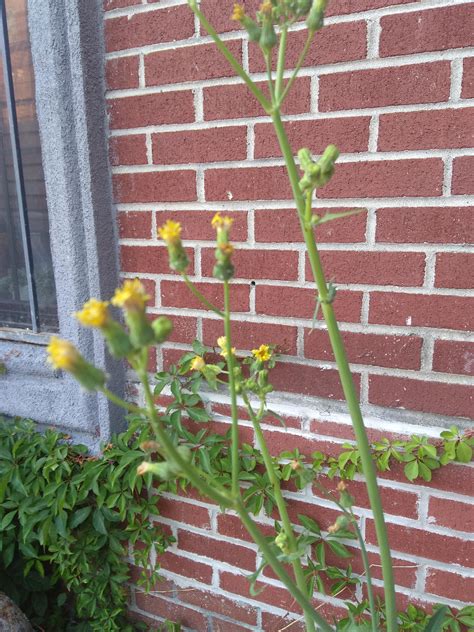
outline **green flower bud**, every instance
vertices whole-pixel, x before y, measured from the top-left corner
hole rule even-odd
[[[246,15],[241,20],[242,27],[244,27],[248,34],[250,41],[259,42],[262,33],[261,29],[256,22]]]
[[[107,346],[111,355],[118,359],[126,357],[133,349],[130,339],[128,335],[118,322],[111,319],[101,328],[106,341]]]
[[[261,34],[259,44],[264,53],[269,54],[276,45],[278,41],[278,39],[271,19],[265,19],[263,25]]]
[[[284,531],[281,531],[277,536],[275,539],[275,543],[278,548],[285,554],[288,554],[290,551],[289,543],[288,541],[288,537]]]
[[[130,331],[130,340],[134,349],[141,349],[141,348],[150,346],[155,342],[154,332],[147,318],[144,310],[140,310],[134,311],[130,310],[125,313],[125,319]]]
[[[75,378],[81,385],[85,389],[89,391],[95,391],[103,388],[106,382],[106,376],[104,372],[84,360],[80,362],[73,373]]]
[[[154,333],[154,340],[157,344],[161,344],[167,340],[171,333],[173,329],[173,325],[170,319],[166,317],[162,316],[153,321],[151,325]]]

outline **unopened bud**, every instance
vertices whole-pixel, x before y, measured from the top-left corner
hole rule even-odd
[[[154,339],[157,344],[161,344],[167,340],[171,333],[173,329],[173,325],[170,319],[164,316],[161,316],[154,320],[151,325],[154,333]]]
[[[142,442],[140,445],[140,449],[144,451],[153,452],[155,452],[159,450],[160,446],[156,441],[149,440],[149,441]]]

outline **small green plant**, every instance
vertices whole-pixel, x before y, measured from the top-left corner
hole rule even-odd
[[[145,589],[158,578],[157,568],[150,567],[150,552],[153,545],[160,553],[171,541],[149,518],[157,513],[157,496],[143,494],[152,477],[137,477],[137,466],[144,457],[140,449],[141,433],[135,425],[106,445],[102,456],[91,456],[85,446],[72,444],[68,436],[54,430],[39,434],[30,420],[9,421],[0,417],[0,567],[3,580],[0,587],[24,608],[33,622],[51,631],[64,630],[108,632],[135,630],[126,618],[127,594],[124,586],[131,576],[126,557],[127,550],[131,551],[136,565],[145,568],[141,580]]]

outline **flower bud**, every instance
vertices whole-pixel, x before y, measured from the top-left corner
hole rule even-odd
[[[105,326],[101,329],[106,341],[107,346],[111,355],[118,359],[126,357],[133,349],[130,339],[128,335],[118,322],[110,319]]]
[[[233,223],[233,219],[227,216],[222,217],[220,213],[216,213],[211,223],[217,232],[217,248],[215,252],[216,266],[215,264],[212,275],[221,280],[226,281],[232,278],[234,274],[234,267],[231,260],[234,250],[233,246],[229,243],[229,235],[231,227]]]
[[[196,356],[192,361],[190,367],[191,370],[196,371],[202,371],[206,366],[206,364],[203,358],[199,356]]]
[[[324,14],[327,4],[327,0],[313,0],[313,4],[309,13],[306,23],[307,27],[309,31],[314,32],[322,28],[324,24]]]
[[[278,548],[285,554],[288,554],[290,551],[289,543],[288,541],[288,537],[284,531],[281,531],[277,536],[275,539],[275,543]]]
[[[278,40],[271,18],[264,19],[264,20],[260,37],[259,42],[260,47],[265,54],[269,54],[276,45]]]
[[[85,303],[82,310],[74,314],[82,325],[89,327],[94,327],[101,328],[106,325],[110,318],[108,311],[108,302],[100,301],[96,299],[91,299]]]
[[[189,264],[189,261],[181,241],[181,226],[179,222],[175,222],[172,220],[167,220],[164,225],[159,228],[158,231],[159,236],[165,241],[168,251],[169,257],[169,264],[172,269],[183,273],[187,268]]]
[[[87,390],[94,391],[100,389],[105,385],[106,379],[104,372],[87,362],[72,343],[54,336],[53,335],[47,348],[48,356],[48,362],[56,369],[61,369],[71,373],[80,384]]]
[[[161,344],[167,340],[171,333],[173,329],[173,325],[170,319],[164,316],[161,316],[154,320],[151,325],[154,333],[154,340],[157,344]]]
[[[138,279],[125,281],[122,287],[117,289],[111,302],[114,305],[122,308],[126,322],[130,331],[130,342],[135,349],[139,349],[143,347],[150,346],[154,341],[154,334],[145,312],[146,302],[149,298],[143,286]],[[118,331],[116,327],[112,334],[116,333],[118,336]]]
[[[164,480],[167,480],[172,477],[173,473],[170,466],[167,462],[152,463],[147,461],[143,461],[137,468],[137,474],[140,476],[150,473]]]

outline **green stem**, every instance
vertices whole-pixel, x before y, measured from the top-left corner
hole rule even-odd
[[[225,314],[216,307],[196,288],[194,284],[185,273],[182,273],[182,277],[187,287],[198,300],[209,309],[215,313],[219,316],[223,318]]]
[[[279,479],[275,471],[274,463],[265,440],[258,416],[256,416],[246,394],[243,392],[243,398],[253,425],[256,437],[273,490],[276,504],[288,542],[289,549],[291,554],[296,553],[298,548],[297,542],[289,516],[285,500],[282,493]],[[299,558],[292,561],[293,568],[297,585],[299,589],[303,594],[307,594],[307,587],[301,562]],[[307,632],[315,632],[313,617],[305,612],[305,616]]]
[[[283,83],[283,76],[285,65],[286,46],[287,44],[288,29],[286,25],[282,26],[280,40],[278,56],[277,67],[276,81],[275,86],[275,92],[276,100],[278,103],[282,95]]]
[[[304,47],[297,62],[297,64],[280,97],[277,96],[277,109],[280,109],[281,106],[289,92],[297,76],[300,69],[303,64],[312,42],[314,35],[314,31],[309,31]]]
[[[244,81],[267,113],[270,113],[272,106],[265,96],[252,80],[222,41],[217,33],[210,23],[194,2],[193,3],[189,3],[192,10],[199,20],[201,24],[207,31],[215,43],[218,49],[224,56],[235,71]]]
[[[283,125],[279,111],[274,111],[271,116],[284,158],[296,203],[309,258],[330,340],[337,366],[341,383],[350,414],[359,451],[375,525],[382,566],[386,607],[386,618],[387,632],[394,632],[398,629],[397,620],[393,571],[387,533],[374,465],[358,399],[346,353],[335,315],[332,303],[328,302],[328,289],[313,231],[305,212],[305,201],[299,187],[299,175],[290,145]]]
[[[230,508],[234,508],[235,503],[229,495],[227,495],[225,489],[219,490],[218,486],[214,480],[213,487],[205,481],[197,468],[185,460],[178,451],[162,425],[157,414],[152,393],[149,384],[147,372],[139,372],[138,374],[143,387],[148,414],[152,427],[158,441],[162,447],[168,458],[178,465],[184,475],[196,488],[201,493],[207,496],[223,507]]]
[[[272,73],[271,60],[271,53],[264,52],[264,57],[266,66],[268,83],[271,99],[272,103],[276,102],[275,101],[275,92]]]
[[[371,616],[371,620],[372,632],[379,632],[378,623],[378,614],[376,608],[375,599],[373,589],[370,567],[367,550],[355,516],[352,512],[348,512],[352,517],[352,522],[355,528],[357,537],[361,550],[361,555],[367,580],[367,586],[369,605]]]
[[[306,594],[306,591],[302,592],[294,583],[286,572],[284,567],[273,552],[265,537],[260,531],[250,516],[241,500],[239,500],[236,509],[243,524],[259,548],[265,560],[271,567],[290,593],[303,609],[306,618],[316,623],[322,632],[334,632],[333,629],[324,619],[312,606]],[[313,631],[314,625],[311,629]]]
[[[130,403],[127,402],[116,395],[105,386],[100,389],[100,390],[110,401],[121,408],[126,410],[131,413],[146,414],[147,411]]]
[[[226,341],[228,375],[229,387],[231,399],[231,415],[232,419],[231,440],[231,458],[232,480],[232,493],[235,498],[240,497],[239,476],[240,467],[239,458],[239,438],[238,415],[236,388],[234,369],[234,361],[232,349],[231,334],[230,305],[230,292],[229,283],[226,279],[224,282],[224,330]]]

